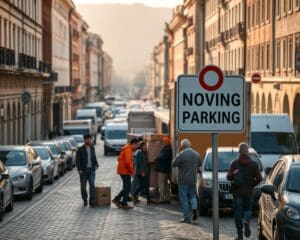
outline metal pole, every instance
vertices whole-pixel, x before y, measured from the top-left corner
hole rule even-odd
[[[212,163],[213,169],[213,216],[213,240],[219,240],[219,200],[218,181],[218,173],[219,167],[217,150],[218,140],[218,134],[216,133],[212,133],[212,155],[213,165]]]

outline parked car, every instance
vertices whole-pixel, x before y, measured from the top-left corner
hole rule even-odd
[[[58,168],[58,161],[52,154],[48,146],[34,146],[32,147],[40,157],[42,161],[43,171],[43,175],[44,181],[48,182],[48,183],[52,184],[54,183],[54,179],[58,179],[59,175]]]
[[[72,149],[69,143],[65,140],[60,138],[61,139],[54,139],[54,141],[58,146],[61,150],[61,154],[64,155],[65,164],[64,165],[64,171],[66,172],[68,170],[72,170],[73,162]]]
[[[70,135],[74,137],[72,138],[74,138],[77,145],[77,148],[81,147],[84,143],[84,140],[83,135]]]
[[[0,163],[0,220],[1,222],[3,218],[3,214],[5,210],[10,211],[14,210],[13,209],[14,203],[13,188],[13,184],[9,174],[8,170],[1,160]]]
[[[207,148],[204,159],[197,178],[197,188],[199,203],[199,215],[207,215],[209,208],[212,208],[212,197],[213,193],[212,184],[212,174],[213,170],[212,165],[212,148]],[[233,195],[229,191],[230,182],[226,178],[227,172],[231,162],[237,158],[239,154],[239,149],[236,147],[219,147],[218,150],[219,167],[218,178],[219,200],[219,204],[220,208],[232,207],[232,203]],[[263,179],[265,178],[265,172],[262,166],[260,159],[258,155],[254,149],[250,148],[249,151],[249,155],[251,159],[258,163]],[[253,206],[255,209],[258,205],[258,201],[260,194],[260,187],[258,186],[254,189],[253,202]]]
[[[48,146],[50,149],[55,159],[56,158],[58,161],[58,171],[60,176],[63,176],[65,171],[65,166],[66,158],[65,154],[62,153],[62,151],[57,144],[57,143],[51,140],[47,141],[31,141],[26,145],[33,146]]]
[[[8,169],[12,179],[14,190],[14,196],[25,196],[28,200],[32,200],[33,192],[41,193],[43,190],[43,170],[41,160],[40,158],[32,148],[31,146],[5,145],[7,146],[0,146],[0,158]]]
[[[291,240],[295,239],[299,239],[300,233],[300,186],[299,182],[300,170],[300,155],[285,155],[279,158],[279,159],[272,169],[264,184],[261,188],[262,193],[259,202],[258,232],[258,239],[267,239],[282,240],[287,239]]]

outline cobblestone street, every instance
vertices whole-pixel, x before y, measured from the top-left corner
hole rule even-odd
[[[113,204],[109,207],[95,207],[97,208],[84,207],[80,196],[79,183],[79,178],[76,170],[74,170],[62,178],[60,183],[56,183],[52,191],[42,193],[40,198],[35,195],[29,206],[26,201],[16,201],[15,205],[27,204],[7,215],[4,219],[0,226],[1,231],[0,235],[0,239],[6,240],[10,239],[15,240],[56,239],[99,239],[103,240],[114,239],[180,239],[184,240],[201,239],[212,239],[212,217],[200,217],[194,223],[190,224],[179,223],[178,220],[182,217],[179,203],[175,196],[172,201],[172,205],[153,205],[147,206],[144,199],[132,210],[117,209]],[[111,186],[113,197],[120,189],[121,182],[119,176],[115,174],[116,162],[116,156],[104,157],[102,153],[102,143],[97,145],[100,166],[97,172],[96,185],[101,186]],[[220,239],[234,239],[235,235],[235,229],[232,214],[228,214],[220,216]],[[252,221],[252,239],[256,239],[256,221]]]

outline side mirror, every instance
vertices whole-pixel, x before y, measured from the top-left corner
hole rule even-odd
[[[262,186],[261,189],[262,192],[269,195],[273,198],[274,201],[275,199],[275,187],[271,184],[266,184]]]
[[[0,176],[1,179],[9,179],[10,176],[8,175],[10,174],[4,173],[3,172]]]
[[[265,170],[265,172],[267,175],[271,172],[272,168],[271,167],[267,167]]]
[[[40,164],[40,160],[38,159],[36,159],[32,161],[32,166],[36,166]]]

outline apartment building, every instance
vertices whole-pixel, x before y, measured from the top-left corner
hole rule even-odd
[[[0,1],[0,144],[23,144],[29,139],[39,139],[41,135],[43,81],[50,78],[51,67],[44,62],[42,55],[42,0],[9,1]]]

